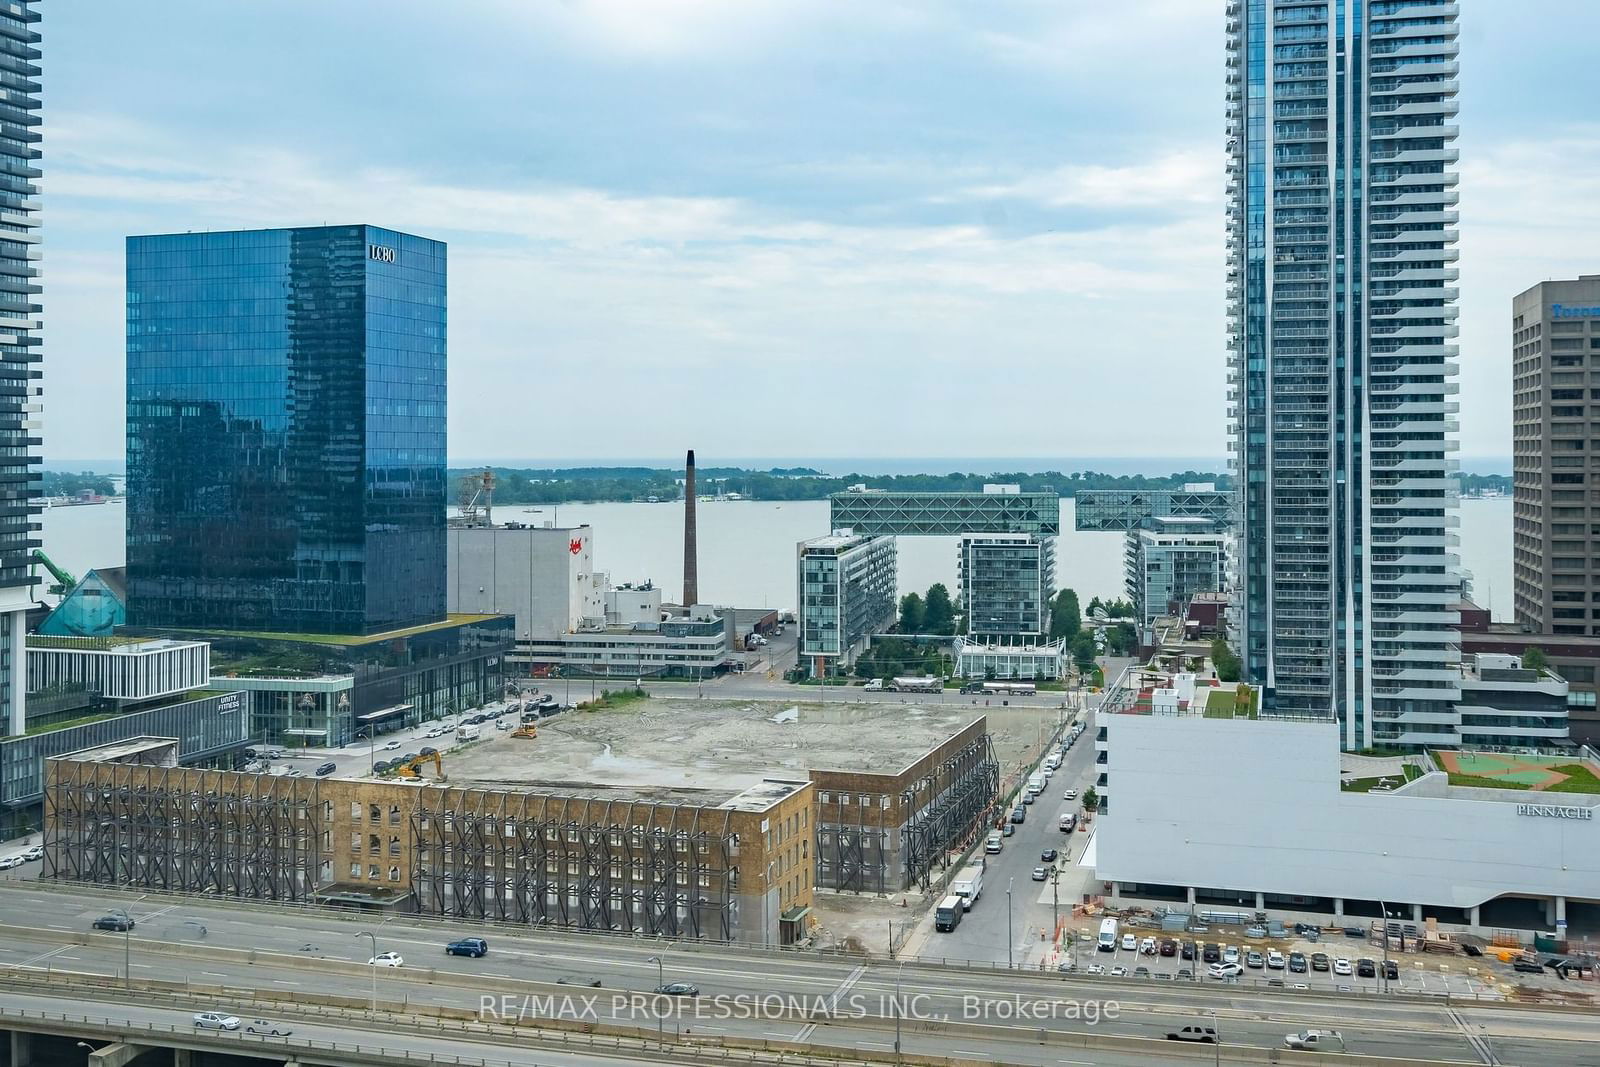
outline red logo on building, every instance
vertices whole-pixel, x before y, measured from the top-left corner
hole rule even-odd
[[[569,549],[570,553],[575,555],[581,553],[583,546],[582,541],[578,539],[574,539],[569,542]]]

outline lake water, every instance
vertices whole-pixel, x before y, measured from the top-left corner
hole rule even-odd
[[[791,609],[795,606],[795,545],[801,539],[828,533],[828,503],[820,500],[795,502],[711,501],[698,505],[701,599],[734,606]],[[682,504],[602,503],[544,506],[536,511],[515,506],[496,508],[496,520],[593,526],[596,562],[616,583],[653,579],[673,598],[681,591]],[[1499,619],[1510,619],[1512,592],[1510,497],[1461,501],[1461,564],[1473,573],[1475,597]],[[42,516],[44,549],[59,566],[81,577],[90,567],[122,565],[125,557],[122,502],[101,505],[46,509]],[[1112,598],[1123,595],[1123,537],[1113,533],[1084,533],[1073,531],[1073,500],[1062,499],[1061,537],[1057,541],[1057,584],[1077,590],[1084,605],[1093,597]],[[956,538],[904,537],[899,539],[900,591],[922,590],[940,580],[955,594]]]

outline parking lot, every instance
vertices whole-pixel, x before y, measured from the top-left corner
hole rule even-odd
[[[1116,951],[1098,951],[1092,930],[1080,939],[1073,967],[1085,973],[1159,982],[1193,981],[1211,984],[1281,987],[1319,992],[1404,993],[1499,998],[1505,995],[1504,985],[1532,978],[1543,984],[1542,976],[1514,974],[1509,966],[1492,959],[1411,953],[1391,955],[1395,977],[1384,982],[1382,950],[1364,939],[1335,935],[1318,940],[1266,940],[1218,935],[1165,935],[1143,927],[1132,931],[1136,948],[1124,948],[1126,933],[1119,937]],[[1206,944],[1217,945],[1219,958],[1230,944],[1238,953],[1238,976],[1214,979],[1204,955]],[[1288,969],[1292,952],[1305,955],[1306,971],[1299,972]],[[1282,954],[1284,966],[1280,969],[1266,965],[1272,951]],[[1327,970],[1317,970],[1313,959],[1316,952],[1327,956]],[[1161,942],[1169,939],[1175,944],[1173,955],[1160,955]],[[1183,959],[1183,944],[1193,944],[1194,959]],[[1371,975],[1361,975],[1361,960],[1371,960]],[[1335,973],[1341,959],[1349,964],[1349,974]],[[1141,951],[1147,939],[1154,940],[1156,952]],[[1251,952],[1258,954],[1260,966],[1252,966]],[[1548,979],[1563,985],[1554,975]]]

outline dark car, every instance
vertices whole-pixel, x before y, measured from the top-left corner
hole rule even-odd
[[[655,992],[662,995],[691,997],[698,996],[699,992],[698,987],[688,982],[674,982],[656,987]]]
[[[1058,854],[1056,848],[1044,848],[1041,853],[1041,860],[1048,863],[1053,862],[1057,859]]]
[[[1150,969],[1146,966],[1139,966],[1134,969],[1133,976],[1137,978],[1148,978],[1152,975]]]
[[[1288,970],[1295,973],[1305,973],[1308,969],[1307,956],[1302,952],[1296,951],[1290,953],[1288,957]]]
[[[1375,961],[1369,958],[1360,958],[1356,964],[1356,972],[1358,977],[1376,977],[1377,970]]]
[[[1177,972],[1177,979],[1186,981],[1194,979],[1194,972],[1192,968],[1186,967],[1180,967]]]
[[[135,926],[135,921],[126,915],[114,914],[108,914],[98,918],[93,922],[93,927],[98,930],[105,930],[119,932],[131,931]]]
[[[1008,837],[1013,836],[1015,829],[1014,823],[1008,822],[1003,825],[1003,836]]]
[[[1167,938],[1161,940],[1158,947],[1159,955],[1168,957],[1176,955],[1178,950],[1178,942],[1173,939]]]
[[[469,937],[450,942],[446,947],[447,954],[454,956],[465,956],[477,958],[487,955],[488,947],[486,940],[475,937]]]
[[[1327,972],[1330,968],[1330,957],[1325,953],[1317,952],[1312,954],[1310,961],[1312,970],[1322,972]]]
[[[1392,960],[1385,960],[1382,966],[1384,978],[1390,981],[1396,981],[1399,977],[1399,971],[1398,964]]]
[[[1220,947],[1215,943],[1206,943],[1202,951],[1202,960],[1206,963],[1215,963],[1220,961]]]
[[[1186,960],[1195,960],[1197,953],[1197,946],[1195,942],[1191,941],[1186,941],[1181,944],[1180,955],[1181,959]]]
[[[1026,808],[1019,806],[1014,808],[1011,814],[1011,822],[1014,824],[1020,824],[1024,822],[1026,817]]]
[[[336,763],[330,761],[323,764],[316,769],[315,775],[319,777],[328,775],[334,773],[337,769]]]

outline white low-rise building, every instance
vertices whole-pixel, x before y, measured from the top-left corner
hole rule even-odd
[[[1158,715],[1144,702],[1097,718],[1105,809],[1096,819],[1095,868],[1111,896],[1356,917],[1400,914],[1466,926],[1558,930],[1568,919],[1590,931],[1600,926],[1600,794],[1528,788],[1563,780],[1562,766],[1583,765],[1579,778],[1600,771],[1591,750],[1479,754],[1448,751],[1385,761],[1341,756],[1335,720],[1220,717],[1221,703],[1192,702]],[[1453,785],[1443,766],[1474,767],[1474,774],[1524,786],[1487,788]],[[1374,777],[1341,785],[1342,760],[1345,778],[1370,772]]]
[[[1061,678],[1065,672],[1067,653],[1064,640],[1032,645],[975,642],[963,637],[956,637],[954,644],[954,654],[957,676],[964,678],[992,678],[998,680],[1053,680]]]

